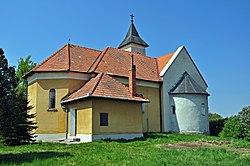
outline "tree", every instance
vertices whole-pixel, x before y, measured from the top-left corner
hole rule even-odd
[[[216,113],[213,113],[209,112],[208,115],[209,120],[213,120],[222,119],[224,118],[220,115]]]
[[[5,144],[10,145],[17,145],[22,143],[27,142],[33,141],[34,136],[32,132],[36,127],[34,122],[30,120],[35,117],[33,114],[29,114],[28,112],[30,108],[26,106],[28,103],[25,94],[19,93],[18,95],[17,91],[18,79],[16,78],[15,71],[14,67],[8,67],[8,62],[4,55],[4,51],[0,47],[0,120],[0,135],[1,139]]]
[[[31,57],[29,54],[28,57],[26,59],[20,58],[18,61],[18,66],[16,74],[17,79],[18,77],[18,82],[17,93],[24,93],[26,96],[27,94],[28,83],[27,80],[23,79],[22,77],[27,73],[33,69],[37,64],[32,61],[31,62]]]

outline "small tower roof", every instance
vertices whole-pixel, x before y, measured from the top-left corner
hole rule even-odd
[[[149,46],[139,35],[139,33],[137,31],[133,22],[134,22],[132,15],[131,18],[132,16],[131,20],[131,24],[125,38],[122,42],[118,47],[119,48],[120,48],[131,43],[133,43],[147,47]]]
[[[207,90],[203,90],[203,89],[189,74],[185,71],[183,75],[177,84],[170,90],[170,94],[199,94],[210,95],[205,91]]]

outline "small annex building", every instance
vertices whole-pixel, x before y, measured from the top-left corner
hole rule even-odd
[[[188,52],[184,46],[179,47],[176,51],[156,58],[146,55],[146,48],[150,46],[141,38],[134,25],[133,20],[131,20],[131,24],[127,33],[121,44],[116,48],[108,47],[103,50],[97,50],[71,44],[66,44],[52,55],[24,76],[28,81],[28,97],[32,108],[31,112],[36,114],[35,120],[38,126],[36,130],[37,140],[53,140],[73,138],[78,139],[82,142],[90,142],[94,140],[105,139],[118,139],[122,138],[127,139],[132,139],[138,137],[142,137],[144,132],[189,132],[209,134],[208,111],[208,98],[209,94],[206,91],[208,86]]]

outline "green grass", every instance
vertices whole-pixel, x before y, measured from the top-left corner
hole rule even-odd
[[[250,142],[242,140],[223,140],[217,137],[212,137],[195,134],[148,134],[145,138],[131,141],[126,141],[122,140],[116,141],[97,141],[92,143],[74,144],[68,145],[56,143],[51,143],[33,144],[9,147],[0,144],[0,165],[80,165],[158,165],[188,165],[192,166],[199,165],[224,165],[228,166],[249,165],[250,161],[250,157],[249,153],[244,153],[234,150],[234,147],[239,147],[250,148]],[[232,141],[236,144],[219,147],[202,147],[194,149],[164,149],[160,147],[162,145],[179,143],[180,142],[193,142],[198,140],[221,141]]]

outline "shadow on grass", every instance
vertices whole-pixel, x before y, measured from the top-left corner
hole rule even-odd
[[[28,162],[31,162],[35,160],[42,160],[51,158],[55,158],[62,157],[71,156],[71,154],[70,153],[58,152],[32,152],[28,153],[19,153],[15,154],[11,153],[7,154],[0,154],[0,165],[5,164],[20,164]]]
[[[167,133],[159,133],[161,134],[157,133],[144,133],[144,136],[140,138],[136,138],[128,140],[126,139],[119,139],[115,140],[111,139],[104,139],[103,141],[108,142],[112,142],[127,143],[141,141],[146,141],[148,139],[155,139],[164,138],[168,138]]]

